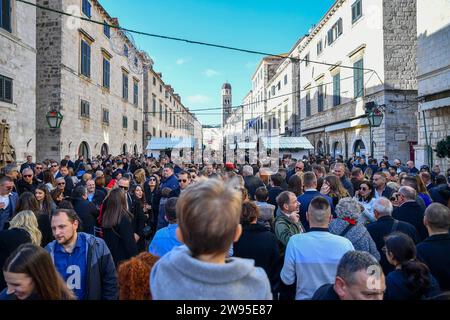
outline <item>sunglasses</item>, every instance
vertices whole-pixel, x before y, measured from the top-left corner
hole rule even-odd
[[[51,165],[51,167],[58,167],[58,165]]]
[[[58,185],[65,185],[65,183],[58,183]]]
[[[43,170],[43,167],[37,167],[34,169],[39,170]]]
[[[33,175],[23,175],[23,177],[33,177]]]
[[[187,182],[189,181],[186,179],[179,179],[178,182],[188,183]]]
[[[120,186],[118,187],[122,189],[126,191],[130,188],[124,186]]]
[[[295,169],[302,170],[304,168],[300,167],[295,167]]]
[[[361,191],[365,191],[369,190],[369,189],[365,187],[361,187],[360,189]]]

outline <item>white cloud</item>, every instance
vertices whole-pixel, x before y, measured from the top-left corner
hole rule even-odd
[[[208,77],[212,77],[220,75],[221,74],[217,71],[212,69],[208,69],[203,73]]]
[[[210,98],[206,96],[200,94],[196,94],[198,95],[190,96],[186,99],[191,103],[202,104],[208,103],[210,100]]]
[[[178,60],[177,58],[176,64],[178,65],[182,65],[188,62],[188,60],[183,58],[179,58]]]

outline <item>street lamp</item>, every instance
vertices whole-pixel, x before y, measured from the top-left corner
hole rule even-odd
[[[382,110],[376,106],[375,102],[369,102],[365,104],[366,114],[368,119],[369,125],[370,139],[371,157],[373,158],[374,154],[373,149],[373,137],[372,128],[375,127],[379,127],[381,124],[383,120],[384,116]]]
[[[58,111],[49,111],[46,116],[47,122],[51,130],[52,129],[59,129],[63,118],[62,114]]]

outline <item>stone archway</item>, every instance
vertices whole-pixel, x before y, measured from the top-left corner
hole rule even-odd
[[[80,144],[80,145],[78,149],[78,156],[83,156],[85,160],[89,158],[90,158],[90,148],[88,143],[84,141]]]
[[[361,139],[354,141],[353,151],[356,155],[357,156],[365,156],[367,155],[367,151],[366,147],[364,143]]]

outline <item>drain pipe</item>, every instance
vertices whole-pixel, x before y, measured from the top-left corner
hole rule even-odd
[[[429,144],[427,129],[426,121],[425,116],[425,111],[423,110],[422,112],[424,127],[425,132],[426,146],[427,159],[428,165],[431,169],[432,163],[432,154],[430,154],[430,150],[431,148]],[[431,158],[431,162],[430,160]]]

